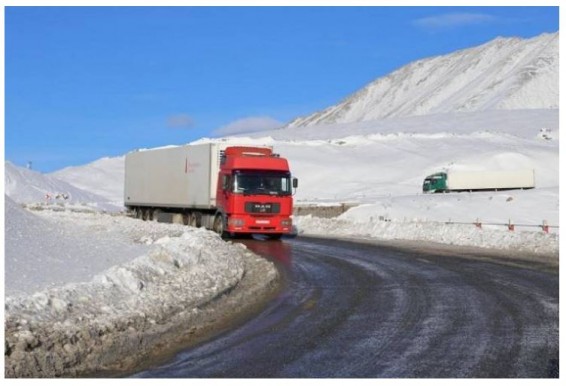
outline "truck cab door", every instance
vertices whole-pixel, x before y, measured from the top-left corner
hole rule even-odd
[[[217,208],[222,209],[220,210],[226,211],[228,204],[228,200],[231,189],[231,182],[232,180],[230,174],[220,173],[218,177],[217,191],[216,198],[217,204]]]

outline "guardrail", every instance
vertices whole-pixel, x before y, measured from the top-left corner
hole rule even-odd
[[[515,231],[515,227],[540,228],[542,232],[546,233],[550,233],[552,229],[559,229],[559,225],[549,225],[547,220],[543,220],[541,224],[520,224],[514,223],[510,220],[506,223],[486,222],[482,222],[478,217],[475,222],[469,222],[453,221],[449,219],[448,221],[407,221],[406,219],[401,222],[408,223],[418,223],[423,224],[430,223],[452,225],[450,224],[465,225],[473,225],[481,230],[483,226],[502,226],[506,227],[510,231]],[[378,219],[379,221],[390,222],[393,220],[385,216],[379,216]]]
[[[539,228],[545,233],[550,233],[550,229],[559,229],[559,225],[549,225],[545,219],[540,225],[534,224],[518,224],[514,223],[510,220],[506,223],[481,222],[480,219],[476,219],[476,221],[472,223],[464,222],[454,222],[449,220],[444,224],[453,224],[474,225],[478,228],[481,229],[483,225],[496,226],[505,226],[510,231],[515,231],[515,227],[526,227]]]

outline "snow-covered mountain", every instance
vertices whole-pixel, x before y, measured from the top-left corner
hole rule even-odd
[[[286,127],[310,126],[326,124],[360,122],[385,118],[435,114],[451,112],[465,112],[486,110],[543,109],[553,109],[558,108],[559,85],[558,81],[559,67],[559,32],[551,34],[544,34],[531,39],[509,38],[498,38],[483,45],[441,56],[419,60],[405,66],[384,77],[379,78],[340,103],[308,116],[295,119]]]

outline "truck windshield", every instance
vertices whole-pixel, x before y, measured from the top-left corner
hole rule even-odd
[[[263,171],[237,171],[234,175],[234,192],[237,193],[260,195],[291,195],[291,178],[289,172]]]

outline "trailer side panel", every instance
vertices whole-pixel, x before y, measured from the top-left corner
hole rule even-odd
[[[534,170],[517,170],[515,171],[490,171],[458,172],[456,171],[448,173],[447,182],[447,189],[452,191],[457,190],[471,190],[504,189],[517,189],[522,188],[527,189],[535,187]]]
[[[218,145],[214,144],[197,145],[173,147],[132,152],[126,155],[125,163],[125,205],[133,205],[163,207],[198,208],[206,209],[213,208],[215,204],[216,186],[216,178],[218,167]]]

